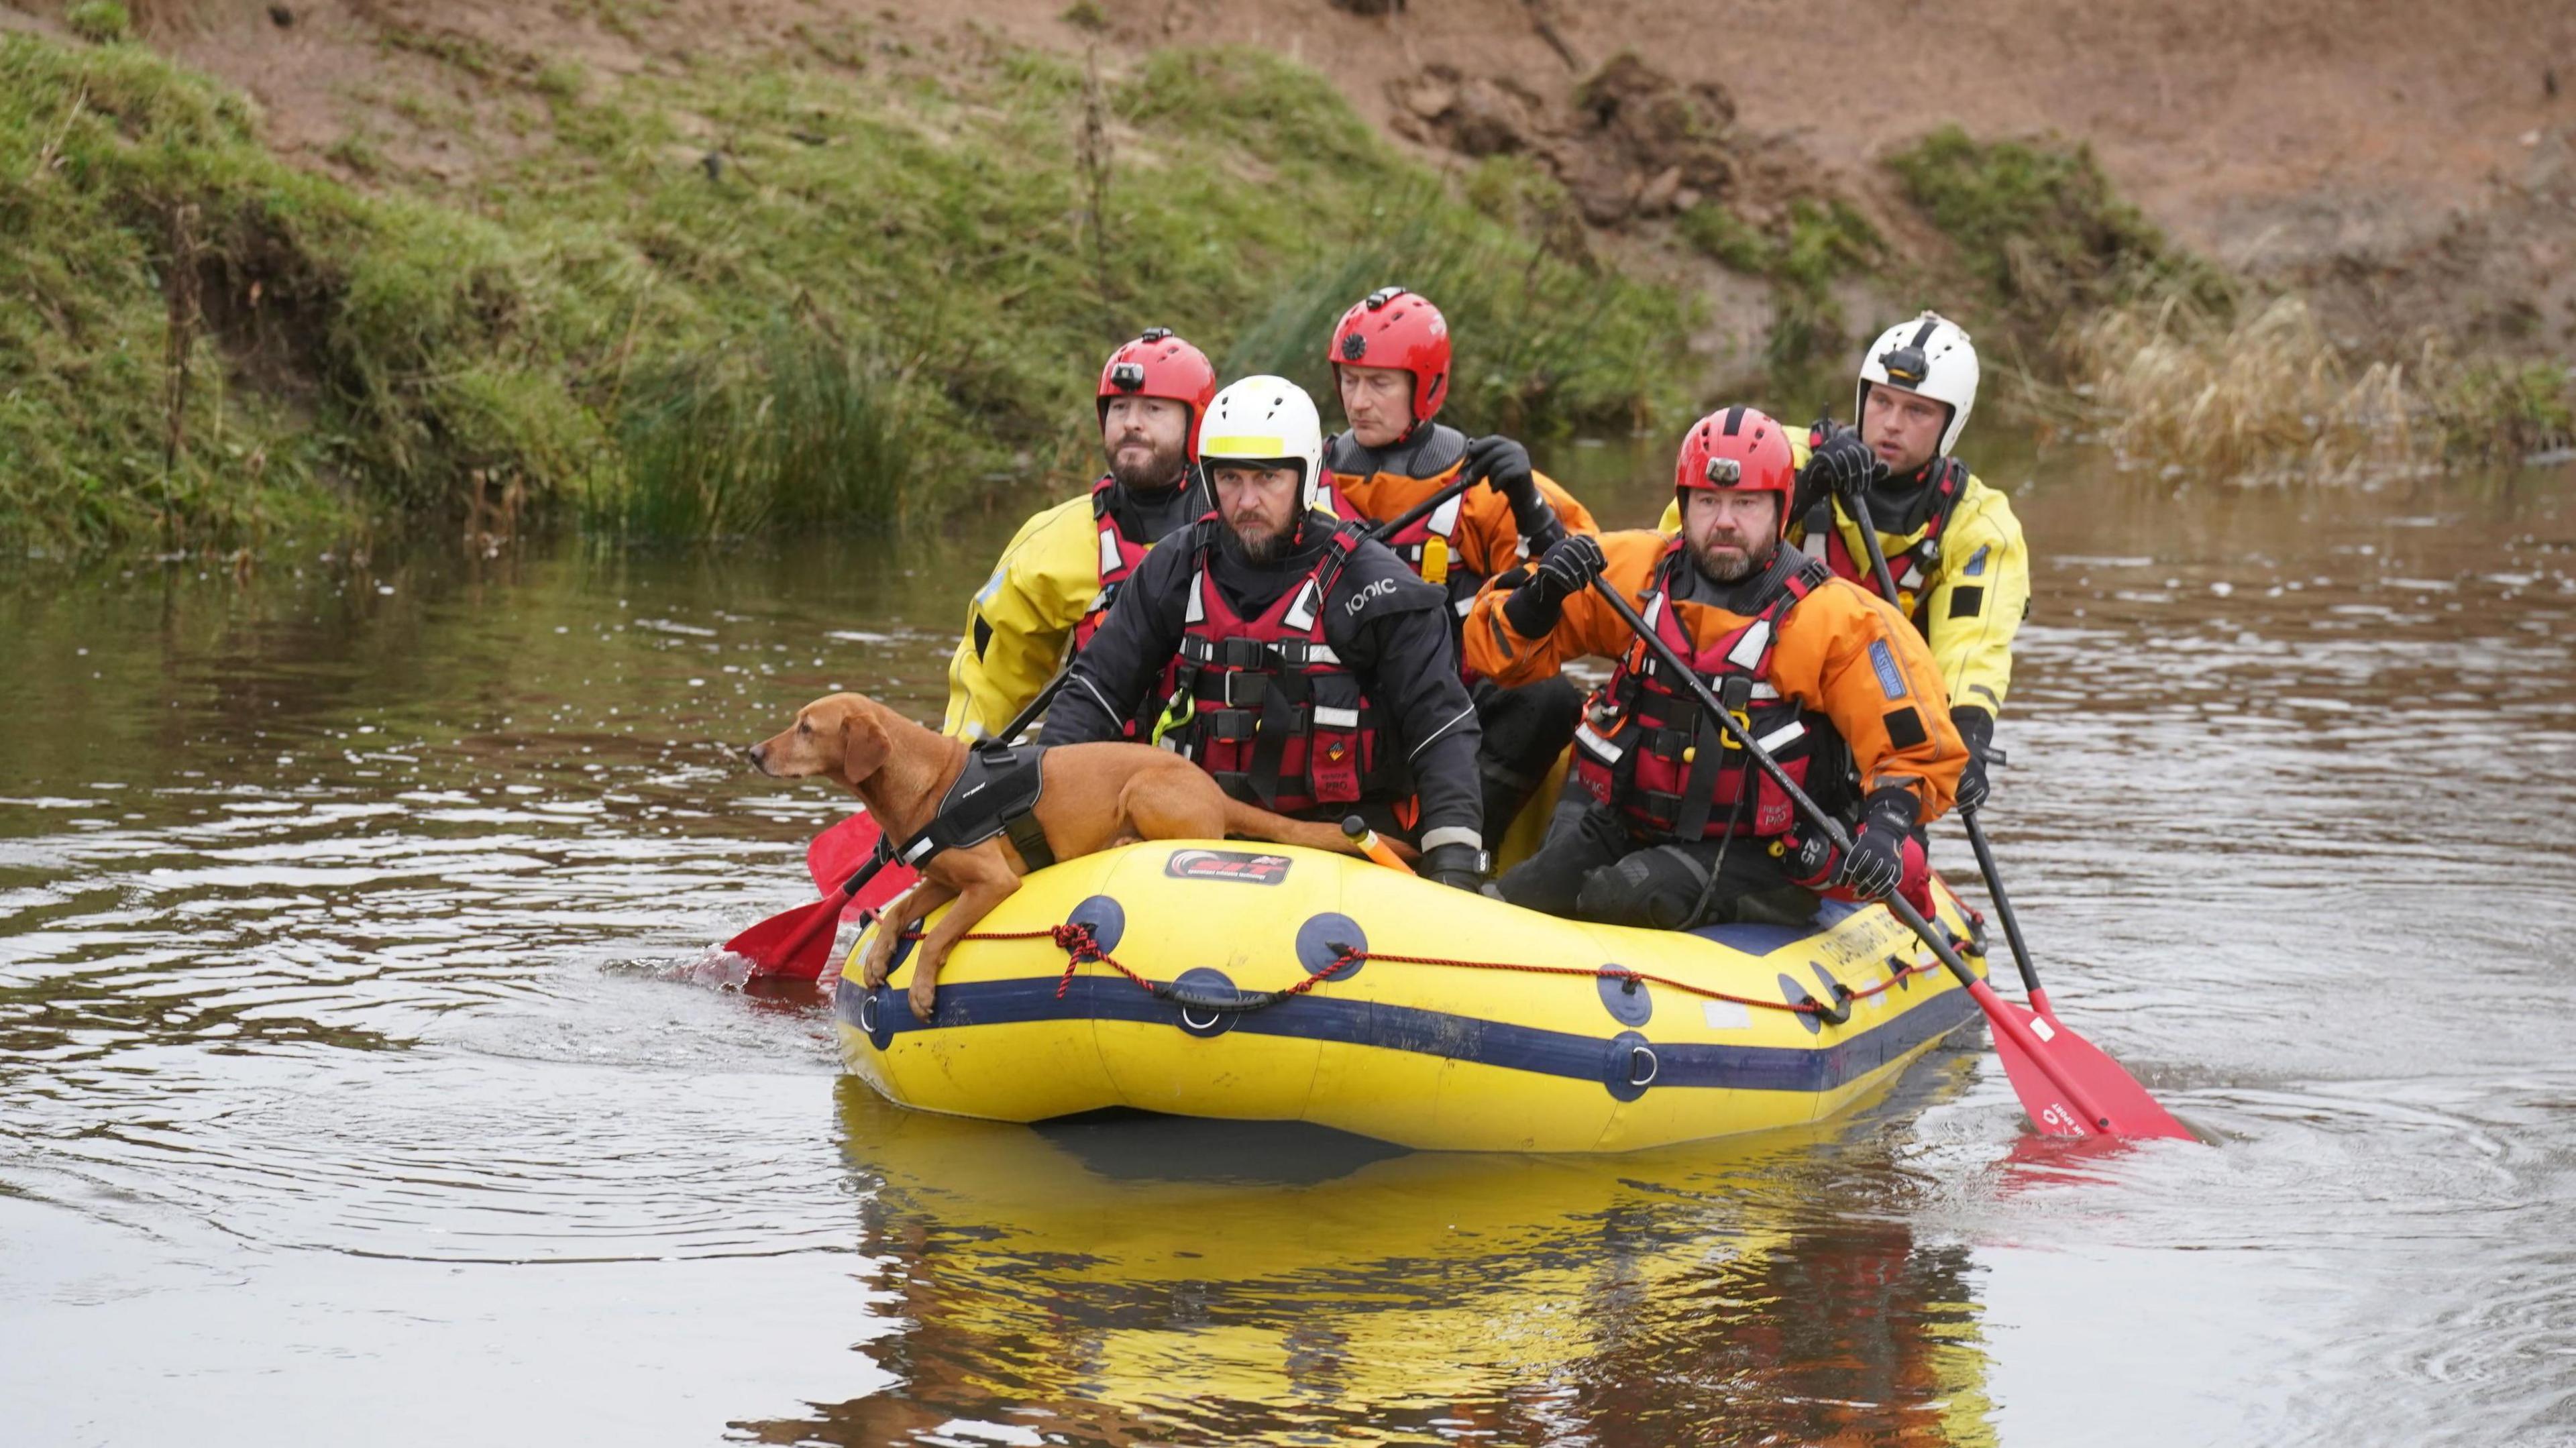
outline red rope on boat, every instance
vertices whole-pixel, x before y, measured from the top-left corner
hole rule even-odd
[[[1305,993],[1357,964],[1372,960],[1434,967],[1564,976],[1605,977],[1635,984],[1655,984],[1689,995],[1756,1008],[1802,1014],[1826,1014],[1825,1007],[1813,999],[1791,1002],[1744,996],[1630,968],[1603,969],[1376,952],[1345,947],[1329,966],[1272,995],[1274,1000]],[[1043,929],[1012,932],[970,932],[960,940],[997,942],[1047,940],[1068,956],[1055,995],[1062,1000],[1082,964],[1105,964],[1150,993],[1156,985],[1100,948],[1088,924],[1074,922]],[[1894,970],[1887,979],[1860,990],[1837,984],[1848,1000],[1865,999],[1885,992],[1910,977],[1937,969],[1937,963],[1913,963]]]

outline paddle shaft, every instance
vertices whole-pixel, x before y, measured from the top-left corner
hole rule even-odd
[[[1892,606],[1901,607],[1891,573],[1880,544],[1864,490],[1847,498],[1859,529],[1882,596]]]
[[[2054,1016],[2045,992],[2040,985],[2014,911],[2001,881],[1990,847],[1975,810],[1961,810],[1960,817],[1978,861],[1990,898],[1995,906],[2028,996],[2034,1008],[2043,1015]]]
[[[2044,1015],[2053,1015],[2036,973],[1988,843],[1973,809],[1963,809],[1959,814],[1974,850],[1990,899],[1994,902],[2026,991],[2035,1009]],[[1882,595],[1894,606],[1898,596],[1865,495],[1857,493],[1848,499]]]
[[[1419,503],[1392,518],[1373,525],[1366,530],[1366,536],[1373,541],[1380,541],[1396,535],[1459,496],[1469,487],[1482,480],[1481,476],[1471,476],[1462,469],[1460,475]]]
[[[1703,678],[1645,623],[1625,597],[1605,578],[1596,576],[1591,583],[1597,593],[1708,713],[1839,853],[1852,849],[1852,839],[1837,820],[1815,803],[1712,692]],[[2091,1131],[2108,1131],[2110,1119],[2059,1071],[2026,1025],[2011,1015],[1987,983],[1976,976],[1903,895],[1891,892],[1881,903],[1925,944],[1985,1011],[1994,1028],[2009,1035],[2078,1111]]]
[[[811,914],[801,929],[775,954],[778,959],[791,959],[803,950],[820,932],[837,927],[842,909],[851,898],[890,861],[890,854],[881,848],[846,881],[816,906],[803,907]]]

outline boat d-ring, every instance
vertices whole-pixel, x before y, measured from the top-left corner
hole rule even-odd
[[[858,1027],[863,1033],[872,1037],[877,1034],[878,1016],[878,1000],[875,991],[867,991],[860,996],[857,1009]]]
[[[1651,1084],[1659,1073],[1659,1059],[1650,1045],[1641,1043],[1630,1046],[1628,1085],[1641,1090]],[[1641,1058],[1643,1066],[1642,1075],[1639,1069]]]
[[[1223,1017],[1222,1013],[1211,1010],[1202,1014],[1189,1007],[1180,1007],[1180,1019],[1185,1028],[1197,1032],[1213,1032]]]

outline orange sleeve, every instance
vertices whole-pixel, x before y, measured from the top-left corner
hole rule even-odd
[[[1893,607],[1849,581],[1838,578],[1827,581],[1789,612],[1771,658],[1773,682],[1783,695],[1827,716],[1850,748],[1864,794],[1892,785],[1909,789],[1917,797],[1919,822],[1927,824],[1949,808],[1968,755],[1950,719],[1949,703],[1940,672],[1920,635]]]
[[[1517,633],[1503,613],[1503,604],[1512,592],[1489,581],[1476,597],[1465,622],[1463,638],[1464,661],[1467,667],[1506,686],[1516,686],[1556,675],[1566,662],[1589,655],[1618,658],[1634,639],[1627,625],[1591,589],[1566,600],[1558,626],[1542,638],[1532,639]],[[1604,574],[1639,609],[1670,540],[1651,531],[1602,534],[1601,542],[1608,564]]]
[[[1536,480],[1540,491],[1550,504],[1560,521],[1569,531],[1597,535],[1601,531],[1595,517],[1584,504],[1557,482],[1543,474],[1536,474]]]

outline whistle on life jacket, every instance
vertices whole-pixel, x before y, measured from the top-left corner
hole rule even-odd
[[[1435,585],[1446,584],[1449,570],[1449,551],[1445,539],[1433,535],[1422,546],[1420,575],[1425,582]]]
[[[1743,675],[1731,675],[1721,682],[1718,690],[1720,702],[1740,727],[1741,734],[1729,731],[1722,734],[1723,748],[1730,750],[1741,750],[1744,746],[1742,739],[1750,737],[1751,727],[1749,707],[1753,682]]]
[[[1195,715],[1195,695],[1186,687],[1175,691],[1166,702],[1165,707],[1150,734],[1149,743],[1155,746],[1177,749],[1176,745],[1165,745],[1166,734],[1191,722]]]

